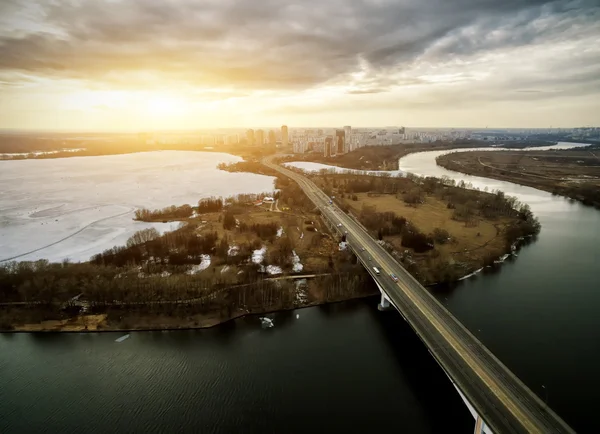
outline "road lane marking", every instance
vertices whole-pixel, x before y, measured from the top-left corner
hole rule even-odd
[[[456,353],[461,355],[463,359],[488,387],[500,400],[528,431],[533,432],[540,432],[530,421],[525,415],[501,389],[497,382],[492,379],[490,375],[481,368],[479,363],[466,351],[463,349],[464,345],[454,338],[440,322],[438,319],[429,312],[429,307],[424,305],[420,300],[416,300],[412,290],[403,288],[402,281],[397,284],[403,292],[446,340]],[[383,270],[389,274],[389,268],[382,259],[380,253],[371,249],[371,247],[367,247],[367,251],[371,254],[373,258],[377,257]]]

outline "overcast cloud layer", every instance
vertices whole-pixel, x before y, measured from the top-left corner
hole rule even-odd
[[[70,119],[87,119],[90,110],[102,110],[116,101],[99,99],[100,91],[123,92],[120,110],[132,110],[132,104],[144,104],[145,95],[168,92],[169,98],[183,98],[189,111],[213,113],[212,122],[221,123],[215,111],[227,109],[229,122],[270,124],[296,118],[301,122],[324,125],[350,122],[369,126],[375,121],[436,126],[491,125],[523,126],[523,114],[530,113],[530,125],[554,121],[573,124],[600,123],[600,3],[596,0],[557,1],[479,0],[305,0],[299,3],[285,0],[173,0],[101,1],[1,0],[0,9],[0,127],[53,127],[49,113],[53,110],[63,128],[68,126],[63,114],[70,110]],[[76,103],[77,91],[95,95],[92,107]],[[99,114],[105,121],[87,126],[110,129],[110,114]],[[505,111],[518,104],[514,121]],[[183,126],[171,118],[170,126]]]

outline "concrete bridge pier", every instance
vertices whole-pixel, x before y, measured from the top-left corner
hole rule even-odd
[[[390,302],[385,293],[379,284],[376,282],[377,286],[380,291],[381,295],[381,299],[379,304],[378,305],[378,310],[383,311],[391,309],[393,309],[393,307]]]
[[[378,305],[378,310],[383,311],[391,309],[392,307],[388,299],[382,291],[381,296],[381,300],[379,304]]]

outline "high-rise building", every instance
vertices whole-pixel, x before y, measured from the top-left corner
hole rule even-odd
[[[255,141],[258,146],[260,146],[264,145],[264,131],[259,129],[255,131]]]
[[[325,138],[324,147],[324,157],[331,157],[332,153],[333,143],[333,138],[332,136],[328,136]]]
[[[353,150],[352,148],[351,150],[351,136],[352,130],[351,126],[344,126],[343,129],[344,129],[346,145],[345,148],[345,152],[349,152]]]
[[[284,124],[281,128],[281,143],[283,148],[286,148],[288,145],[289,136],[288,135],[288,127],[285,125]]]
[[[275,131],[271,130],[269,130],[268,137],[268,141],[269,145],[274,147],[276,144],[276,136]]]
[[[246,138],[249,145],[253,145],[255,140],[254,130],[252,129],[248,129],[246,133]]]
[[[346,148],[345,131],[343,130],[336,130],[335,135],[335,154],[342,154],[346,152]]]

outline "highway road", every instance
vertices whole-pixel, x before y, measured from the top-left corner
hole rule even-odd
[[[385,293],[388,299],[415,331],[432,355],[494,433],[574,433],[572,429],[505,366],[390,255],[358,222],[335,206],[329,204],[329,199],[314,183],[304,176],[273,163],[271,157],[263,160],[264,164],[295,180],[310,199],[321,211],[323,216],[335,226],[341,234],[347,231],[347,240],[355,253]],[[397,282],[389,276],[393,273],[399,278]],[[374,271],[373,266],[380,270],[379,275]]]

